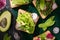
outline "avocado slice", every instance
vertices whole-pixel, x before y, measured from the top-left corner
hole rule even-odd
[[[0,31],[5,32],[9,29],[11,22],[11,15],[9,11],[6,11],[2,13],[0,17]]]

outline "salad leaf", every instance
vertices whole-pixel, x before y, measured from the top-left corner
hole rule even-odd
[[[56,16],[53,16],[51,17],[46,21],[45,22],[38,25],[40,29],[41,27],[44,31],[49,27],[53,25],[54,25],[55,22],[54,17]]]

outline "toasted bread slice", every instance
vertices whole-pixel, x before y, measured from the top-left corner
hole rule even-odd
[[[34,37],[33,40],[42,40],[41,36],[44,37],[43,36],[47,35],[46,36],[49,34],[51,34],[51,33],[49,30],[43,33],[45,35],[42,36],[42,34],[39,35]],[[52,39],[48,38],[44,38],[46,40],[54,40],[55,38],[54,36]]]
[[[36,1],[38,0],[33,0],[32,2],[35,7],[36,7]]]
[[[18,7],[22,5],[26,5],[30,3],[32,1],[30,0],[15,0],[15,3],[14,0],[10,0],[10,4],[11,8],[13,8]],[[17,1],[17,2],[16,3],[16,1]]]
[[[39,17],[37,16],[38,17],[34,20],[33,21],[32,14],[31,13],[21,9],[18,10],[18,15],[22,14],[26,13],[24,14],[28,13],[27,18],[29,14],[29,16],[31,16],[30,20],[32,21],[29,23],[33,22],[32,25],[33,23],[32,29],[31,26],[27,26],[29,27],[31,27],[29,29],[32,31],[28,32],[30,30],[23,30],[26,28],[22,29],[18,28],[20,27],[20,23],[16,22],[16,29],[19,30],[26,32],[30,34],[32,34],[33,33],[35,29],[35,25],[37,22],[38,21],[34,21]],[[23,25],[25,25],[25,24],[24,22]],[[29,22],[29,20],[27,21]],[[28,17],[28,19],[29,19],[29,18]],[[27,24],[26,23],[26,25],[27,25]],[[25,27],[26,27],[26,26],[25,26]]]
[[[43,10],[41,10],[40,6],[42,6],[42,4],[41,5],[39,4],[40,2],[38,0],[34,0],[32,1],[33,5],[36,7],[39,13],[39,12],[41,17],[42,17],[43,20],[44,19],[54,10],[58,7],[57,4],[55,3],[55,1],[52,1],[52,0],[45,0],[45,8]],[[47,5],[47,2],[48,2],[48,5]],[[50,5],[48,6],[48,5]],[[38,2],[39,2],[39,3]]]

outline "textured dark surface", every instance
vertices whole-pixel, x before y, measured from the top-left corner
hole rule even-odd
[[[59,7],[52,12],[51,13],[51,14],[47,16],[47,18],[43,20],[41,17],[39,19],[36,25],[35,30],[33,34],[28,34],[24,32],[20,31],[18,31],[14,28],[15,26],[15,24],[16,20],[15,20],[17,17],[18,8],[19,10],[20,8],[30,12],[33,13],[37,13],[39,15],[38,11],[36,9],[33,5],[32,3],[31,3],[27,5],[23,5],[17,8],[12,8],[14,9],[10,8],[9,1],[10,0],[7,0],[7,4],[5,8],[2,10],[0,12],[2,12],[6,10],[9,10],[11,12],[12,16],[12,23],[10,29],[6,32],[4,33],[0,32],[0,40],[2,40],[3,37],[5,33],[9,33],[9,35],[12,35],[12,40],[14,40],[13,35],[13,31],[14,31],[18,32],[21,37],[21,40],[32,40],[34,36],[36,36],[44,32],[41,28],[38,28],[38,24],[45,21],[50,17],[54,15],[55,15],[55,19],[56,23],[52,26],[47,29],[48,30],[50,30],[52,34],[56,37],[56,40],[60,40],[60,31],[58,34],[54,34],[53,31],[54,26],[55,27],[59,27],[60,29],[60,0],[56,0],[56,2],[58,6]]]

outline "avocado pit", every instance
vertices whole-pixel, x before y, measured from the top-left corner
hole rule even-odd
[[[0,23],[0,26],[4,28],[6,27],[7,23],[7,19],[5,18],[3,18]]]

